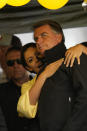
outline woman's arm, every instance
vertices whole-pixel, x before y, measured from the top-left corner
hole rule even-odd
[[[44,83],[45,83],[46,79],[52,76],[58,69],[61,65],[64,60],[65,59],[61,59],[48,65],[45,69],[38,77],[35,83],[31,89],[30,88],[29,95],[29,100],[31,105],[35,105],[37,102],[40,95],[41,90]]]
[[[18,101],[17,107],[17,111],[21,114],[19,115],[25,117],[30,118],[34,118],[36,114],[37,110],[38,102],[38,98],[39,98],[42,87],[46,79],[52,76],[61,65],[63,61],[63,59],[61,59],[47,66],[43,72],[38,76],[37,81],[36,78],[31,81],[28,83],[24,84],[23,90],[24,90]],[[25,87],[27,90],[28,91],[25,91]]]

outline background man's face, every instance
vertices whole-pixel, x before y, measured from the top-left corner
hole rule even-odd
[[[61,40],[59,36],[60,34],[55,33],[51,28],[49,25],[45,25],[41,26],[35,29],[34,34],[34,40],[35,38],[37,48],[40,53],[43,54],[45,51],[50,49],[57,45],[59,43],[60,43]]]
[[[16,80],[21,79],[19,80],[23,79],[24,75],[25,75],[26,71],[22,65],[23,64],[18,64],[17,61],[14,61],[14,64],[11,66],[7,66],[8,68],[8,72],[9,70],[10,76],[11,78]],[[6,57],[6,61],[20,60],[21,56],[21,52],[19,51],[14,51],[16,50],[9,52]]]

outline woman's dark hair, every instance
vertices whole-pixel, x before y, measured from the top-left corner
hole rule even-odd
[[[28,43],[23,46],[21,52],[21,58],[22,64],[27,71],[26,65],[28,68],[28,66],[24,57],[24,54],[27,49],[33,47],[31,48],[36,48],[36,43],[30,42],[32,43]]]

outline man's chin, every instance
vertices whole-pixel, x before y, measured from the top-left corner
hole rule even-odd
[[[21,78],[23,75],[21,72],[19,73],[14,74],[15,78]]]
[[[44,50],[40,49],[38,49],[38,51],[42,56],[44,54]]]
[[[15,76],[13,79],[16,81],[21,80],[25,77],[17,76]]]

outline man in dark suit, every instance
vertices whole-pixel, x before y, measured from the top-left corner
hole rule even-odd
[[[87,56],[84,54],[82,54],[81,59],[81,63],[79,66],[75,60],[74,65],[72,68],[68,67],[67,69],[63,63],[61,66],[52,77],[47,79],[42,88],[39,100],[38,109],[40,124],[41,131],[86,131],[87,129],[87,68]],[[47,65],[63,57],[66,51],[66,48],[64,44],[64,39],[65,41],[64,35],[62,29],[60,25],[54,21],[48,20],[43,20],[45,21],[38,22],[34,27],[34,37],[38,51],[45,56],[44,60],[45,64],[41,72],[40,73],[44,70]]]

